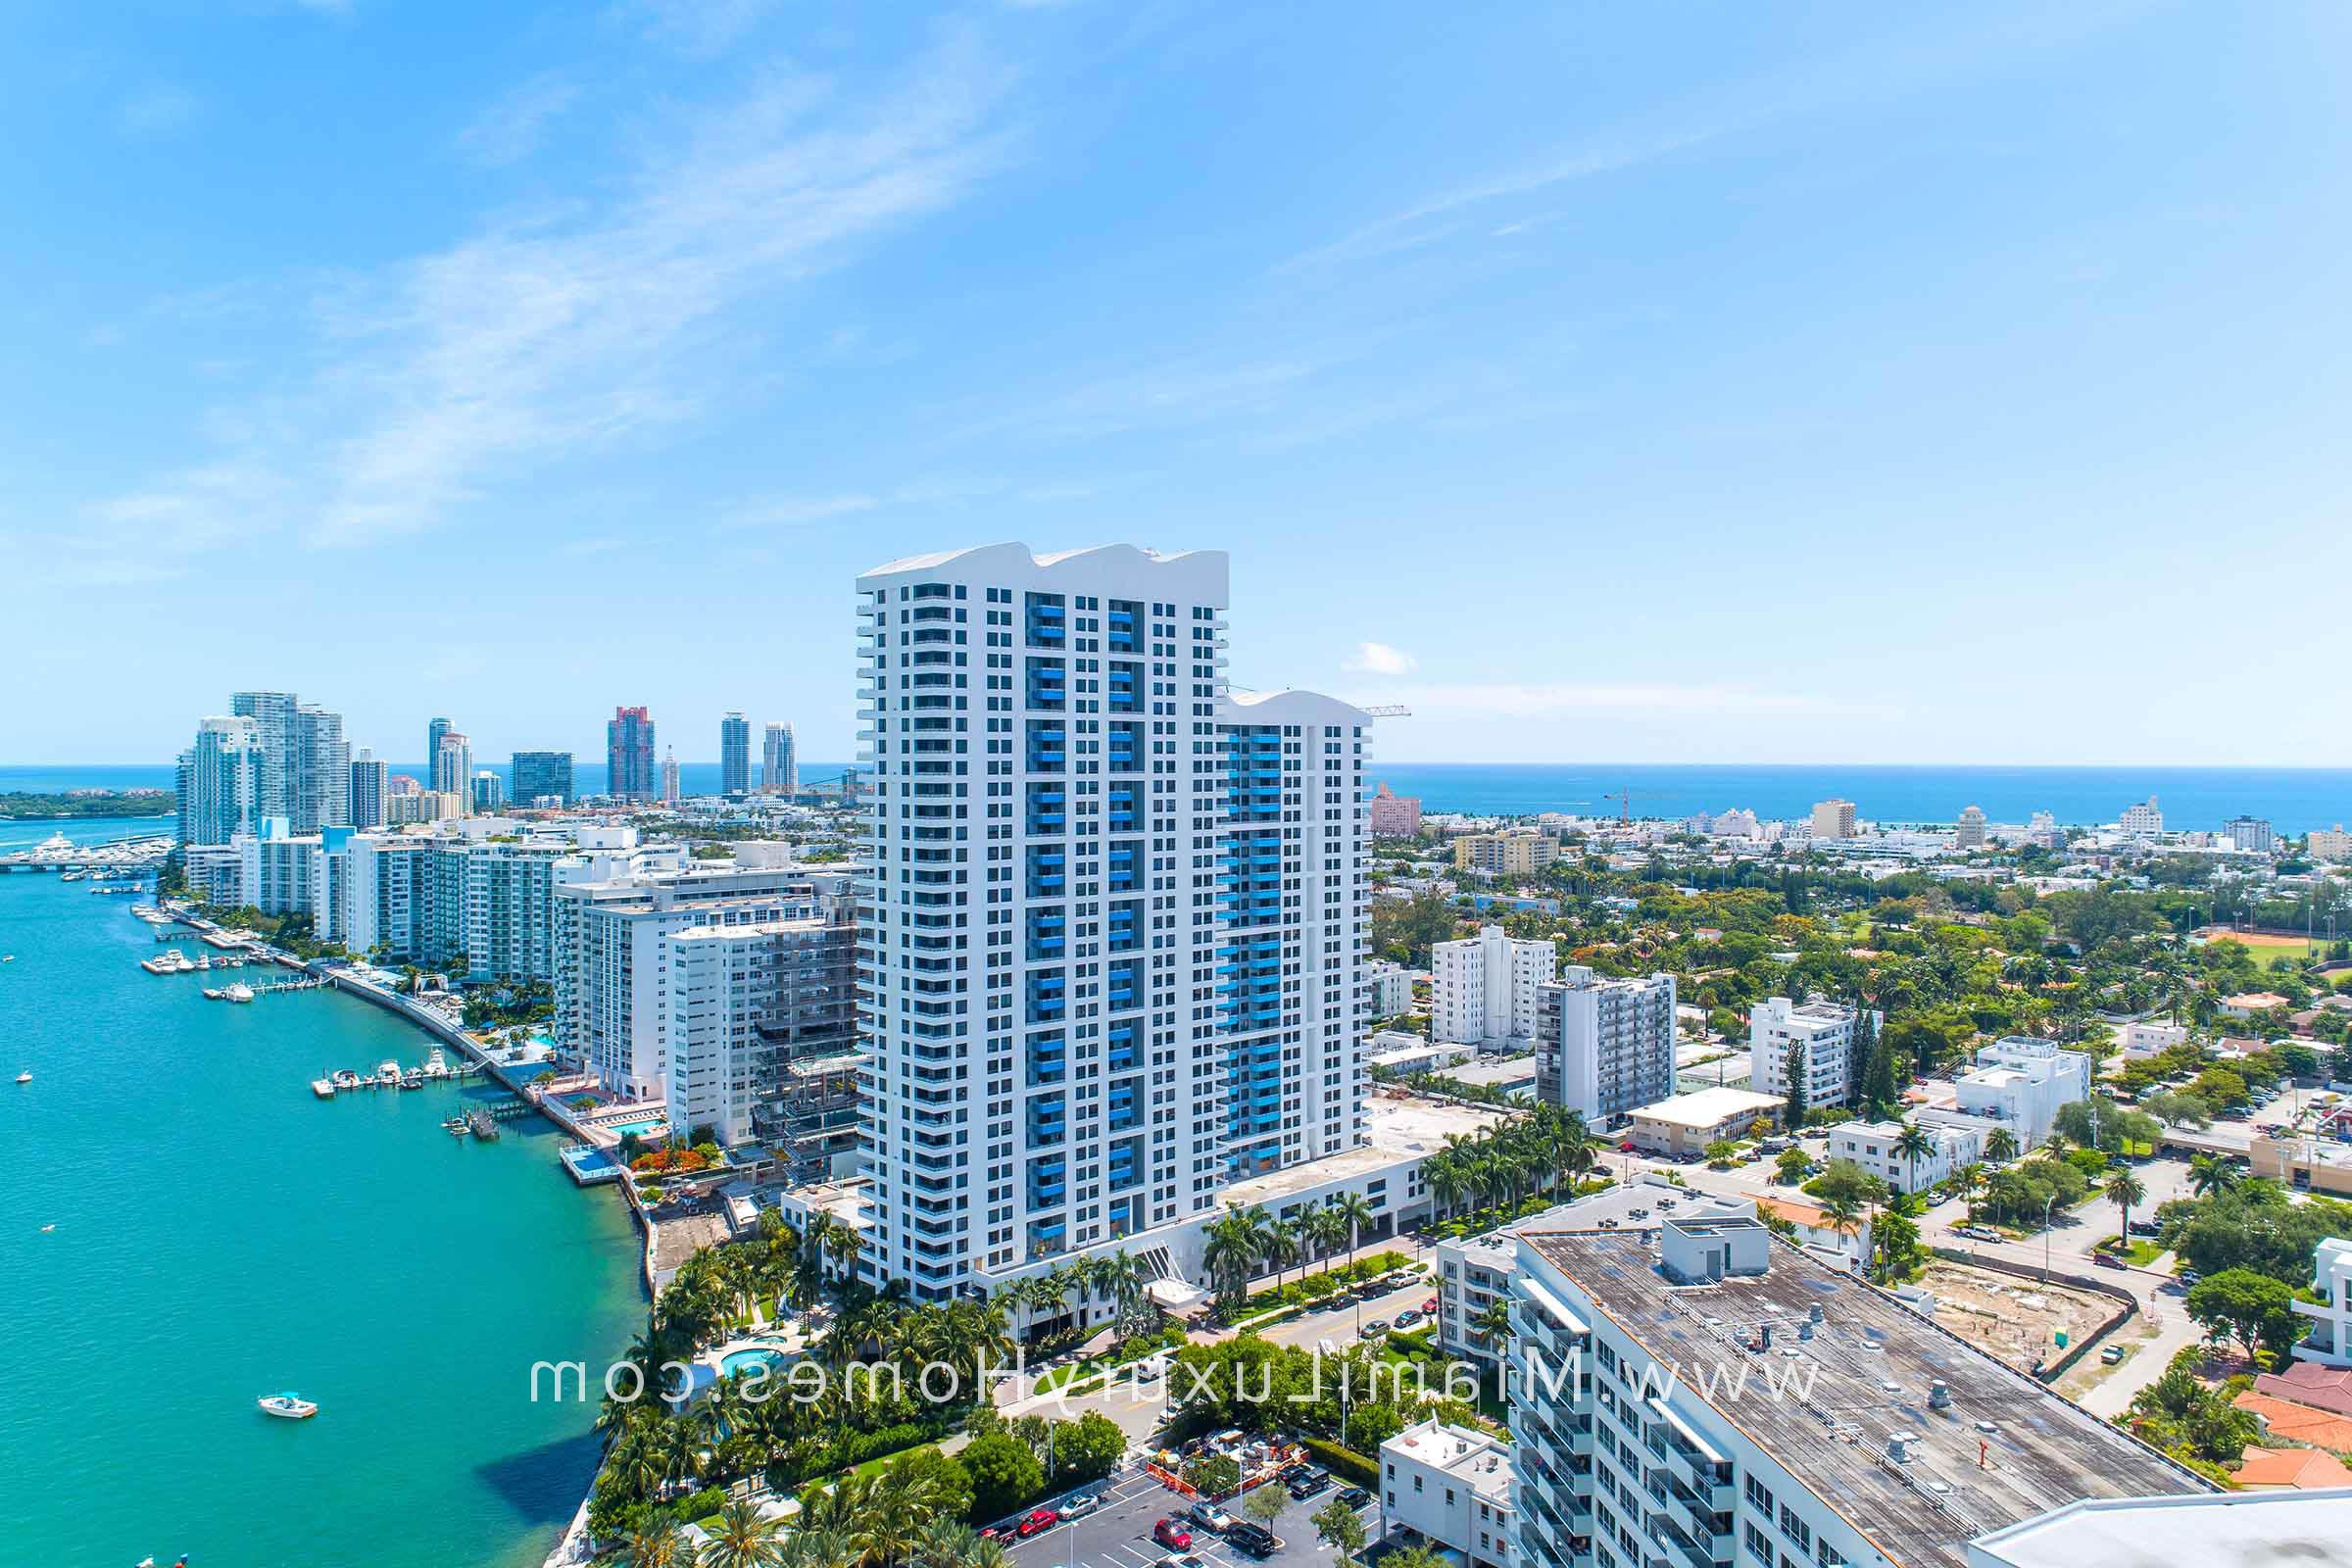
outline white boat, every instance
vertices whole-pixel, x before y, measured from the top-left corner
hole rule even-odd
[[[21,1085],[29,1083],[32,1079],[32,1075],[28,1069],[17,1075],[16,1082]]]
[[[387,1059],[379,1064],[375,1076],[378,1082],[385,1085],[398,1085],[402,1076],[402,1070],[397,1062]]]
[[[193,961],[173,950],[173,956],[174,960],[171,967],[172,972],[177,973],[195,972],[197,966]]]
[[[341,1069],[331,1074],[331,1082],[337,1089],[357,1089],[362,1081],[357,1073],[349,1069]]]
[[[208,988],[203,989],[202,995],[208,1000],[222,1000],[226,994],[222,988]]]
[[[312,1086],[317,1097],[322,1099],[332,1099],[335,1093],[335,1086],[327,1077],[313,1081]]]
[[[228,1002],[240,1004],[254,1002],[255,994],[251,987],[240,981],[234,982],[222,990],[221,994]]]
[[[259,1398],[257,1403],[262,1412],[271,1416],[288,1419],[306,1419],[317,1414],[318,1407],[315,1402],[303,1399],[298,1395],[288,1392]]]
[[[449,1077],[449,1070],[443,1051],[438,1047],[433,1047],[422,1066],[422,1074],[429,1079],[439,1079]]]

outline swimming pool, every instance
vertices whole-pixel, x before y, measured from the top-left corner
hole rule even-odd
[[[774,1375],[787,1359],[784,1351],[772,1348],[748,1348],[730,1352],[722,1357],[719,1364],[720,1375],[731,1377],[751,1372],[763,1366],[770,1376]]]
[[[651,1130],[666,1128],[666,1117],[659,1113],[600,1124],[605,1128],[618,1134],[635,1133],[643,1139]]]

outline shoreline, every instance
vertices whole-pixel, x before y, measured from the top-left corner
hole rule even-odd
[[[564,1106],[529,1084],[516,1080],[508,1064],[498,1061],[465,1030],[416,1001],[371,983],[329,960],[316,959],[289,964],[322,980],[328,988],[395,1014],[455,1049],[565,1134],[581,1143],[595,1145],[587,1129]],[[583,1568],[593,1560],[593,1548],[587,1534],[588,1511],[597,1478],[602,1475],[603,1459],[601,1452],[576,1509],[544,1559],[542,1568]],[[648,1304],[653,1299],[653,1228],[635,1195],[634,1183],[625,1179],[611,1185],[619,1189],[639,1245],[638,1283]],[[198,915],[174,914],[178,922],[200,932],[227,936],[244,935]],[[272,955],[270,961],[288,964],[288,956]],[[585,1197],[593,1189],[575,1181],[574,1185]]]

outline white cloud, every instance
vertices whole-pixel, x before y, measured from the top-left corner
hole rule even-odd
[[[1418,668],[1418,660],[1410,654],[1382,643],[1367,641],[1359,644],[1357,653],[1341,666],[1348,671],[1393,676],[1408,675]]]
[[[723,52],[750,31],[775,5],[775,0],[622,0],[612,14],[635,25],[643,36],[693,58],[709,58]]]
[[[689,122],[611,202],[506,220],[445,250],[344,281],[317,308],[322,368],[312,382],[279,385],[256,396],[272,414],[266,444],[295,487],[284,503],[316,545],[360,545],[440,524],[458,508],[514,478],[692,417],[736,369],[744,343],[773,319],[766,307],[791,286],[838,265],[894,228],[958,201],[1006,157],[1006,135],[993,122],[1009,76],[955,35],[893,90],[855,100],[798,75],[772,76],[727,112]]]
[[[545,72],[506,93],[455,138],[460,152],[479,163],[494,167],[519,162],[538,150],[548,125],[571,108],[580,99],[579,85],[558,74]]]

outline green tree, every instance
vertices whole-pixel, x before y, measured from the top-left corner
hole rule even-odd
[[[1806,1076],[1807,1047],[1803,1042],[1790,1044],[1785,1054],[1786,1092],[1784,1110],[1784,1124],[1791,1130],[1803,1127],[1808,1109]]]
[[[1244,1496],[1241,1510],[1248,1517],[1270,1531],[1288,1507],[1292,1499],[1284,1486],[1267,1484],[1258,1486]]]
[[[1369,1536],[1363,1521],[1353,1509],[1334,1497],[1312,1515],[1310,1520],[1320,1541],[1334,1551],[1336,1562],[1345,1568],[1356,1563]]]
[[[2301,1336],[2300,1317],[2293,1311],[2294,1288],[2281,1281],[2242,1268],[2232,1268],[2203,1279],[2188,1291],[2184,1305],[2187,1315],[2218,1338],[2225,1329],[2245,1348],[2250,1357],[2265,1347],[2281,1353]]]
[[[1776,1162],[1778,1179],[1784,1184],[1793,1184],[1803,1179],[1810,1163],[1810,1157],[1802,1148],[1792,1147],[1782,1152]]]
[[[747,1496],[730,1497],[715,1516],[701,1523],[710,1539],[700,1553],[699,1568],[775,1568],[782,1562],[782,1546],[776,1521],[763,1517],[756,1503]]]
[[[1083,1482],[1098,1479],[1112,1472],[1126,1455],[1127,1436],[1117,1424],[1100,1412],[1089,1412],[1074,1422],[1055,1423],[1054,1451],[1057,1478]]]
[[[2129,1244],[2132,1205],[2144,1200],[2146,1195],[2144,1186],[2131,1170],[2118,1170],[2109,1174],[2102,1188],[2103,1196],[2118,1206],[2121,1218],[2119,1232]]]
[[[1044,1486],[1044,1470],[1029,1446],[1004,1431],[977,1437],[956,1455],[970,1480],[972,1492],[971,1516],[976,1520],[992,1520],[1007,1514],[1039,1495]]]

